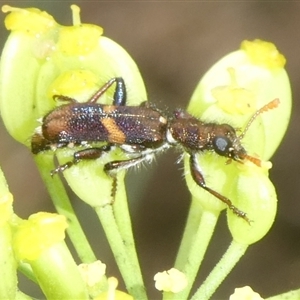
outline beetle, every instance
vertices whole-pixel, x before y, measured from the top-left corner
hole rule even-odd
[[[73,160],[59,166],[51,172],[52,176],[69,168],[83,160],[93,160],[116,147],[120,148],[127,155],[128,159],[108,162],[104,166],[104,172],[113,178],[116,171],[123,169],[127,169],[144,161],[150,161],[157,152],[172,147],[178,147],[189,154],[189,162],[192,178],[198,185],[223,202],[238,216],[244,219],[249,223],[250,221],[245,213],[232,204],[231,200],[207,186],[197,159],[198,154],[205,151],[212,151],[221,156],[242,163],[247,160],[261,167],[261,160],[247,154],[245,148],[241,145],[241,141],[252,122],[262,113],[279,105],[279,99],[275,99],[256,111],[249,121],[242,133],[238,136],[236,130],[229,124],[206,123],[196,118],[183,110],[176,109],[171,117],[165,116],[163,112],[145,102],[139,106],[126,106],[126,87],[122,77],[114,77],[107,82],[89,99],[83,103],[79,103],[75,99],[61,95],[55,95],[54,98],[67,102],[46,114],[42,120],[41,126],[36,129],[31,141],[32,154],[37,154],[44,151],[71,146],[83,146],[82,150],[76,151],[73,156]],[[115,89],[112,105],[101,104],[97,103],[98,99],[115,83]],[[96,142],[107,142],[102,146],[92,146]]]

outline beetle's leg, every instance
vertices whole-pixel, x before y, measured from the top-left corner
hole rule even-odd
[[[53,176],[58,173],[60,172],[64,172],[64,171],[72,166],[82,160],[93,160],[98,158],[101,157],[104,152],[107,152],[111,150],[111,146],[109,145],[103,145],[105,146],[94,148],[89,148],[75,152],[73,156],[73,160],[66,163],[57,167],[57,168],[51,171],[51,176]]]
[[[144,155],[142,154],[134,158],[126,160],[121,160],[109,162],[104,165],[104,170],[108,176],[109,176],[113,179],[113,183],[111,195],[114,202],[117,190],[117,183],[116,172],[120,170],[124,170],[129,169],[129,168],[139,164],[145,160],[150,160],[151,156],[151,154]]]
[[[98,90],[87,102],[91,103],[95,103],[115,82],[116,86],[113,98],[113,105],[119,106],[123,106],[126,105],[126,89],[125,84],[123,78],[120,77],[116,77],[111,79]]]
[[[125,160],[120,160],[109,162],[104,165],[104,170],[109,176],[114,177],[116,171],[129,169],[129,168],[139,164],[143,161],[149,158],[145,157],[147,156],[142,155],[131,159]]]
[[[119,77],[116,77],[111,79],[107,82],[89,99],[85,102],[92,103],[96,103],[99,98],[116,82],[116,86],[113,98],[113,105],[119,106],[123,106],[126,105],[126,87],[123,78]],[[53,99],[56,100],[64,101],[73,103],[77,103],[78,101],[74,98],[63,95],[53,95]]]
[[[124,106],[126,105],[127,97],[125,82],[124,82],[123,78],[119,77],[114,79],[116,80],[116,86],[113,98],[113,105],[120,106]]]
[[[199,165],[195,154],[191,154],[190,157],[190,164],[191,174],[195,182],[201,187],[220,200],[225,203],[228,207],[230,209],[238,216],[242,218],[250,224],[251,221],[250,221],[245,212],[242,211],[232,204],[231,200],[215,191],[207,186],[205,182],[204,178]]]

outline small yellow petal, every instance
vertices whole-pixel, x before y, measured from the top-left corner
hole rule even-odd
[[[41,34],[47,31],[58,24],[55,21],[52,16],[45,12],[35,8],[31,8],[25,9],[12,7],[8,5],[2,6],[2,11],[6,13],[9,12],[11,13],[5,18],[5,25],[8,30],[17,31],[21,31],[26,34],[33,35]]]
[[[227,69],[230,77],[229,85],[223,86],[217,86],[211,90],[212,95],[217,101],[218,106],[224,111],[230,114],[236,115],[237,114],[243,114],[241,115],[252,113],[256,110],[257,104],[257,100],[254,93],[250,90],[246,88],[239,85],[236,76],[236,72],[234,68],[231,67]]]
[[[276,46],[272,43],[257,39],[253,41],[246,41],[248,40],[243,41],[241,45],[241,49],[244,50],[249,57],[252,63],[261,66],[272,69],[273,68],[283,68],[286,62],[285,57],[277,50]]]
[[[96,25],[87,24],[83,24],[79,26],[66,26],[62,27],[59,34],[59,38],[57,46],[58,46],[58,50],[67,55],[77,56],[80,55],[86,55],[92,52],[98,45],[99,39],[103,32],[102,28]]]
[[[62,241],[65,237],[65,230],[68,226],[65,217],[61,215],[42,212],[29,216],[29,220],[22,221],[18,227],[14,237],[14,245],[15,251],[20,259],[24,259],[33,260],[37,259],[44,250],[49,248],[53,245]]]
[[[64,72],[57,77],[52,83],[49,88],[48,96],[51,100],[54,95],[67,95],[70,97],[76,97],[77,101],[81,99],[81,93],[84,98],[81,100],[86,101],[87,99],[86,92],[90,92],[91,94],[96,91],[97,87],[97,83],[99,82],[99,76],[96,74],[88,70],[69,70]]]

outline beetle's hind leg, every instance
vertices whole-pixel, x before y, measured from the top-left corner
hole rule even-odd
[[[105,152],[109,152],[111,149],[111,145],[105,145],[101,147],[88,148],[75,152],[73,156],[73,160],[66,163],[62,165],[60,165],[55,169],[51,171],[51,176],[53,176],[58,173],[64,172],[67,169],[71,167],[76,164],[82,160],[94,160],[101,157]]]

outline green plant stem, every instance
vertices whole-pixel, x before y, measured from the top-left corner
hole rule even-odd
[[[196,233],[199,227],[200,222],[203,210],[200,204],[196,199],[192,199],[186,224],[181,242],[180,247],[178,251],[175,263],[175,267],[181,269],[185,266],[187,258],[187,252],[188,254],[193,243],[195,236]]]
[[[36,258],[29,261],[30,264],[38,281],[39,285],[47,299],[51,300],[64,299],[77,299],[86,300],[90,299],[88,293],[86,286],[86,283],[81,275],[77,265],[72,256],[69,249],[64,241],[61,241],[46,247],[39,254]]]
[[[136,299],[142,300],[147,298],[143,281],[141,274],[140,268],[136,261],[131,259],[136,255],[129,252],[135,251],[134,247],[130,241],[126,241],[123,237],[130,235],[130,233],[123,233],[127,230],[123,227],[121,236],[120,229],[116,221],[113,209],[114,204],[112,205],[107,205],[94,208],[104,229],[107,238],[123,278],[127,289],[130,294]]]
[[[234,241],[232,241],[226,252],[212,271],[201,286],[193,296],[190,300],[205,300],[209,299],[222,282],[234,267],[247,250],[248,245],[241,244]]]
[[[196,276],[198,272],[205,253],[212,236],[219,214],[209,211],[203,211],[197,199],[192,199],[192,201],[186,226],[182,241],[180,247],[175,264],[175,267],[181,271],[187,276],[188,286],[181,292],[174,295],[173,299],[187,299]],[[169,298],[167,293],[165,299]]]
[[[53,179],[50,175],[51,170],[56,169],[53,160],[53,154],[48,154],[35,155],[35,161],[37,165],[40,172],[42,178],[47,188],[54,205],[58,213],[62,214],[67,218],[69,225],[67,229],[68,234],[81,261],[85,263],[89,263],[95,261],[96,257],[83,231],[75,213],[72,206],[66,191],[61,180],[59,176],[54,176]]]
[[[135,246],[134,238],[132,230],[132,226],[129,211],[126,191],[124,181],[124,179],[119,181],[117,192],[116,199],[112,207],[116,223],[118,228],[125,247],[126,248],[126,252],[128,256],[134,270],[136,277],[138,273],[140,283],[144,286],[137,254]]]
[[[18,269],[20,272],[24,274],[27,278],[36,283],[38,283],[37,279],[36,279],[31,267],[28,263],[25,263],[21,261],[20,263],[19,261]]]

